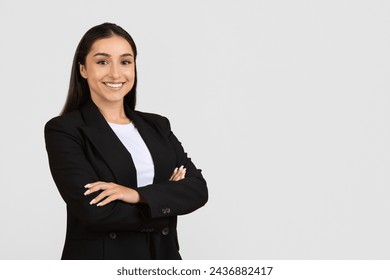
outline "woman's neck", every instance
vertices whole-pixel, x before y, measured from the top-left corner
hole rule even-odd
[[[126,124],[131,123],[131,120],[126,116],[123,102],[117,102],[119,103],[106,104],[108,103],[102,104],[97,104],[95,103],[101,113],[107,122],[117,124]]]

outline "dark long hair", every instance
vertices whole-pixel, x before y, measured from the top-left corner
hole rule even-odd
[[[103,23],[103,24],[95,26],[87,31],[79,43],[74,56],[71,73],[69,88],[67,98],[64,106],[61,115],[79,108],[87,102],[91,98],[90,91],[87,81],[81,76],[79,64],[85,65],[86,57],[90,50],[94,42],[100,39],[111,37],[117,35],[122,37],[129,42],[134,54],[135,78],[133,87],[125,97],[124,102],[133,110],[135,109],[136,101],[137,72],[136,69],[136,59],[137,51],[136,46],[130,34],[121,27],[112,23]]]

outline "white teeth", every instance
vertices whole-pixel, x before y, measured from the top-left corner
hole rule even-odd
[[[104,84],[112,88],[118,88],[122,87],[123,83],[117,83],[119,84],[113,83],[106,83]]]

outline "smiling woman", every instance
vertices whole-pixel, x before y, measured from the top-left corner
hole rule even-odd
[[[100,108],[108,106],[117,106],[121,107],[122,100],[132,88],[134,84],[135,76],[134,55],[131,47],[127,40],[115,34],[114,36],[96,41],[92,46],[90,51],[86,57],[85,64],[80,64],[80,75],[87,80],[90,90],[91,98],[96,105]],[[109,118],[109,121],[116,122],[115,117],[109,114],[105,114],[106,119]],[[125,117],[123,111],[121,118]]]
[[[136,46],[130,35],[119,26],[106,22],[90,29],[81,40],[77,48],[73,63],[68,96],[62,113],[48,122],[45,127],[45,139],[51,173],[58,189],[67,206],[67,230],[62,259],[181,259],[176,231],[177,217],[194,211],[205,204],[208,199],[208,190],[200,169],[196,168],[171,130],[169,121],[165,117],[154,114],[135,111],[137,78],[136,65]]]

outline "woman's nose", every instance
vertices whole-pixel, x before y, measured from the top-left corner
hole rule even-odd
[[[110,71],[110,76],[115,79],[120,77],[120,71],[119,66],[115,64],[111,64]]]

